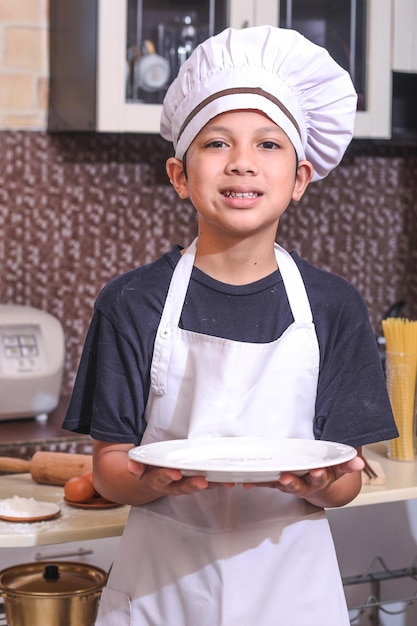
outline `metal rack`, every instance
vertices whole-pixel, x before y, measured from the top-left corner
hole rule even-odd
[[[343,578],[343,583],[344,587],[352,585],[365,584],[371,584],[371,593],[363,604],[348,607],[351,613],[356,611],[358,613],[351,620],[352,626],[354,626],[365,612],[369,612],[369,617],[370,623],[374,626],[380,626],[380,614],[383,613],[393,615],[404,613],[410,609],[417,601],[417,589],[415,594],[409,597],[390,600],[381,600],[381,586],[383,582],[398,579],[409,578],[417,582],[417,557],[410,567],[393,570],[387,567],[384,561],[381,557],[376,557],[372,562],[367,571],[362,574]],[[400,610],[390,610],[386,607],[402,602],[405,606]]]

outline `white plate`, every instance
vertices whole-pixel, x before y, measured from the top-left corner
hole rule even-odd
[[[303,474],[314,468],[333,466],[350,460],[356,456],[356,450],[350,446],[332,442],[313,440],[239,437],[212,438],[173,440],[153,443],[133,448],[129,452],[129,456],[132,460],[153,466],[179,469],[184,476],[203,475],[209,482],[265,482],[278,480],[281,472],[285,471]]]

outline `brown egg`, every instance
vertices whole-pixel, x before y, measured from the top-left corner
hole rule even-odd
[[[91,470],[87,472],[86,471],[83,475],[82,473],[82,478],[85,478],[90,481],[93,486],[94,487],[93,478],[93,473]],[[100,495],[98,491],[94,488],[94,492],[94,497],[100,497]]]
[[[81,477],[84,478],[88,479],[92,484],[93,482],[93,471],[91,470],[84,473],[83,473]]]
[[[65,484],[64,489],[64,495],[66,499],[70,501],[79,503],[83,503],[87,502],[93,498],[95,494],[95,490],[93,484],[87,478],[83,477],[70,478]]]

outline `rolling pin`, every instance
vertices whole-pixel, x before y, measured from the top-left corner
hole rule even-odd
[[[8,473],[30,473],[33,480],[38,483],[63,486],[68,479],[80,476],[84,473],[92,470],[92,455],[41,451],[35,453],[30,461],[17,458],[5,457],[0,457],[0,471]]]

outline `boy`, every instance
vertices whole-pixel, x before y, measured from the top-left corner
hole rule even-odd
[[[198,214],[198,238],[185,250],[176,247],[153,264],[133,270],[109,283],[98,298],[65,427],[91,434],[94,439],[95,487],[107,498],[132,505],[125,532],[100,604],[97,626],[274,626],[347,626],[349,622],[332,540],[323,509],[349,502],[360,492],[361,457],[329,468],[318,468],[301,477],[285,472],[274,483],[245,485],[209,484],[201,475],[184,479],[178,469],[151,468],[128,460],[128,451],[136,445],[171,439],[222,436],[255,436],[331,440],[349,444],[360,450],[364,444],[397,436],[366,306],[355,289],[340,278],[317,269],[274,244],[280,217],[291,201],[299,201],[311,180],[323,178],[340,160],[351,137],[357,100],[349,76],[325,52],[293,31],[260,27],[238,31],[229,29],[199,45],[169,89],[162,109],[161,134],[174,143],[175,155],[167,161],[167,173],[180,198],[190,198]]]

